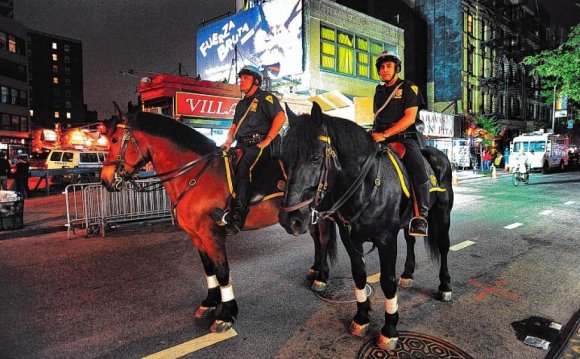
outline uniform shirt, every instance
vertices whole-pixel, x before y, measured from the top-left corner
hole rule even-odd
[[[283,110],[276,96],[269,92],[258,89],[253,95],[240,100],[236,106],[233,123],[238,127],[236,135],[236,139],[241,137],[250,136],[254,134],[267,135],[272,126],[273,120],[277,113]],[[246,112],[248,112],[240,127],[239,123]]]
[[[422,105],[422,100],[417,86],[411,82],[400,79],[397,79],[396,83],[392,86],[387,87],[382,83],[376,86],[373,104],[374,112],[381,108],[393,91],[401,82],[403,83],[397,90],[395,94],[385,108],[376,116],[373,127],[374,131],[379,132],[384,131],[402,118],[406,109]],[[403,132],[417,132],[414,124]]]

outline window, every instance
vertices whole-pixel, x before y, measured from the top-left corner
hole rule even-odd
[[[8,35],[8,49],[10,52],[17,53],[16,39],[14,36],[10,35]]]
[[[65,74],[68,74],[66,75],[70,74],[70,67],[65,67]]]
[[[70,48],[68,44],[64,44],[64,50],[65,52],[69,52],[70,50]]]
[[[18,95],[19,93],[17,89],[11,89],[11,104],[16,105],[18,102]]]
[[[58,61],[58,55],[54,53],[52,55],[52,61],[56,61],[54,62]]]
[[[67,98],[71,97],[71,90],[67,89],[65,91],[65,95]]]
[[[473,19],[472,15],[468,15],[467,18],[467,33],[469,34],[473,34]]]
[[[59,80],[58,77],[53,77],[53,84],[57,85],[59,84]]]
[[[53,65],[52,68],[52,72],[54,73],[58,73],[59,71],[59,69],[57,65]]]
[[[66,112],[66,117],[67,119],[71,119],[71,113],[70,112]]]
[[[1,89],[1,103],[8,103],[9,93],[8,87],[2,86]]]
[[[66,86],[70,86],[71,84],[70,78],[65,78],[65,84]]]
[[[60,118],[60,113],[57,111],[54,112],[54,116],[56,119]]]
[[[377,41],[331,27],[330,25],[325,25],[321,24],[320,31],[320,54],[321,56],[320,65],[323,70],[334,72],[344,75],[367,79],[379,80],[379,77],[375,70],[373,65],[378,55],[386,48],[391,49],[396,52],[396,47],[387,45],[381,42]]]
[[[1,31],[0,32],[0,49],[5,50],[7,49],[7,35],[5,32]]]
[[[65,56],[64,58],[64,62],[68,64],[69,62],[70,64],[70,57],[69,56]]]
[[[53,50],[57,50],[58,48],[58,46],[56,42],[53,42],[52,44],[52,48]]]
[[[71,152],[64,152],[62,157],[62,161],[65,162],[73,162],[73,153]]]
[[[71,106],[71,102],[70,101],[66,101],[65,103],[65,107],[68,109],[69,109],[73,106]]]

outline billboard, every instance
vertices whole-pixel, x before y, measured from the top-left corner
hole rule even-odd
[[[221,19],[197,30],[197,72],[203,80],[236,82],[236,72],[245,65],[255,65],[263,72],[264,76],[274,80],[290,75],[302,74],[303,70],[303,49],[302,32],[303,28],[302,9],[302,0],[274,0],[238,13],[232,16]]]

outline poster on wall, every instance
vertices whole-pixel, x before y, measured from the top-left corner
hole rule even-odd
[[[276,80],[288,75],[294,75],[303,73],[302,0],[272,0],[229,17],[221,19],[201,28],[197,31],[197,72],[202,79],[206,80],[232,83],[236,83],[236,72],[245,65],[257,66],[262,72],[265,77]]]

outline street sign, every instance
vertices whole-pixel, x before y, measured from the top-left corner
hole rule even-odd
[[[556,110],[555,112],[555,116],[556,118],[563,117],[567,117],[567,110]]]

